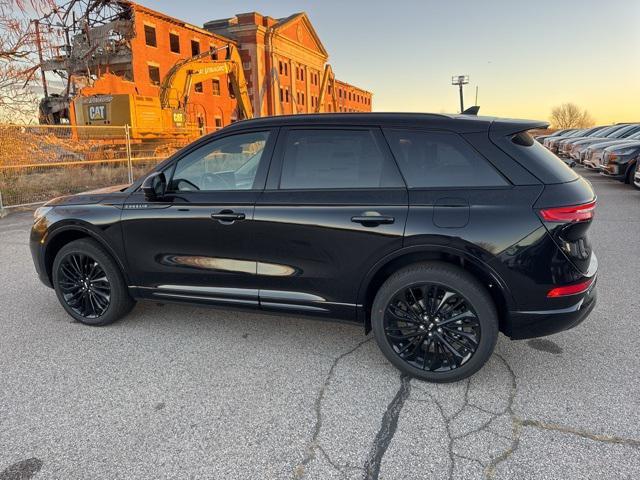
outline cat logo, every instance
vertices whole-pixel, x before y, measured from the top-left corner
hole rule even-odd
[[[88,107],[89,119],[92,120],[105,120],[106,116],[106,105],[92,105]]]

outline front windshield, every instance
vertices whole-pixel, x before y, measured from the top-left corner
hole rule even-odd
[[[606,136],[606,138],[619,138],[620,135],[623,128],[622,126],[618,125],[617,124]]]
[[[632,133],[636,132],[639,126],[635,125],[629,125],[625,127],[618,130],[613,134],[613,138],[628,138],[628,136]]]
[[[617,126],[611,126],[606,128],[605,128],[599,132],[599,137],[607,137],[608,134],[614,131],[619,127]]]

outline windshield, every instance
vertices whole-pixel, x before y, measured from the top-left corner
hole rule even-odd
[[[623,126],[617,125],[605,136],[608,138],[619,138],[621,134],[620,131],[625,127]]]
[[[637,131],[639,127],[636,125],[629,125],[616,131],[612,138],[626,138]]]
[[[574,131],[566,135],[562,135],[565,137],[576,137],[581,135],[585,130],[584,129],[580,129],[575,131]]]
[[[591,136],[597,133],[598,133],[606,127],[599,126],[599,127],[592,128],[585,131],[581,136]]]
[[[608,134],[618,129],[620,127],[618,126],[611,126],[606,128],[605,128],[599,132],[599,137],[607,137]]]

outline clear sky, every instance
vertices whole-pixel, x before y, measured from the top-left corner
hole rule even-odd
[[[599,123],[640,121],[640,0],[454,0],[179,0],[137,0],[147,6],[197,25],[211,19],[230,17],[237,13],[255,11],[278,18],[300,11],[306,11],[330,56],[329,60],[338,78],[374,92],[374,111],[456,112],[459,107],[457,88],[450,85],[452,75],[469,74],[471,83],[465,88],[465,105],[473,104],[476,84],[479,88],[478,102],[482,114],[528,118],[547,119],[553,106],[570,100],[587,109]]]

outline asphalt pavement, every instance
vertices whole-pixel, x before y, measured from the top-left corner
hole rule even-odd
[[[128,318],[105,328],[90,328],[70,320],[52,292],[37,280],[28,249],[29,213],[17,213],[0,220],[0,479],[301,479],[424,478],[447,479],[640,479],[640,191],[586,171],[599,196],[599,208],[589,235],[599,258],[598,305],[589,318],[574,330],[531,341],[513,341],[501,336],[490,362],[468,381],[446,385],[434,385],[401,377],[379,352],[374,341],[356,326],[312,320],[140,302]]]

